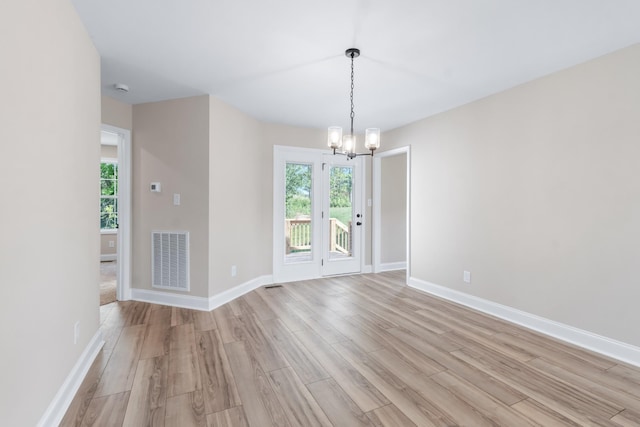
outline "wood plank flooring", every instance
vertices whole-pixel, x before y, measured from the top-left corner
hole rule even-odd
[[[64,417],[61,426],[201,426],[210,427],[381,426],[640,426],[640,369],[554,340],[525,329],[414,290],[404,286],[404,271],[294,282],[270,289],[260,288],[209,313],[136,302],[114,303],[101,307],[101,321],[106,343]]]

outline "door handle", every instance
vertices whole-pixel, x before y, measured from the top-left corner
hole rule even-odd
[[[357,221],[356,224],[358,226],[362,225],[363,224],[359,221]]]

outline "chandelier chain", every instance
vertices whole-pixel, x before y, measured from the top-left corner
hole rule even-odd
[[[353,101],[354,95],[353,96],[354,90],[354,54],[352,51],[351,56],[351,88],[350,97],[351,109],[350,113],[351,125],[351,135],[353,135],[353,131],[354,113],[354,99]]]

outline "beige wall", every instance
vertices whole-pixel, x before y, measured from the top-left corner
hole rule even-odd
[[[117,161],[118,155],[118,151],[117,146],[105,145],[101,145],[100,148],[101,158],[116,159]]]
[[[101,98],[102,118],[102,123],[128,130],[133,130],[133,106],[103,95]]]
[[[380,206],[381,214],[380,259],[382,264],[389,263],[406,262],[406,175],[407,171],[406,166],[407,157],[405,153],[381,158],[381,195]]]
[[[208,297],[209,193],[209,96],[200,96],[160,102],[134,105],[133,109],[132,180],[133,189],[132,238],[132,288],[151,289],[151,230],[190,231],[190,276],[191,290],[189,295]],[[152,193],[149,189],[150,182],[161,182],[162,193]],[[181,193],[181,205],[173,206],[173,193]]]
[[[69,0],[3,0],[0,7],[0,50],[2,57],[0,76],[5,84],[0,99],[0,118],[3,137],[0,146],[0,158],[5,160],[0,171],[3,195],[2,223],[6,225],[0,245],[0,301],[0,335],[2,339],[0,386],[0,424],[8,426],[32,426],[37,424],[99,327],[98,286],[90,287],[87,283],[98,283],[99,238],[97,233],[98,219],[96,215],[100,127],[100,59]],[[80,335],[77,345],[72,341],[75,321],[80,322]]]
[[[385,139],[397,146],[412,145],[411,232],[411,263],[413,277],[474,295],[634,345],[640,345],[638,330],[640,319],[637,267],[640,256],[640,181],[638,177],[640,153],[640,78],[640,44],[388,133]],[[472,284],[466,285],[462,279],[464,269],[472,272]]]
[[[100,255],[105,256],[109,255],[111,260],[115,260],[116,251],[117,247],[117,234],[113,233],[109,234],[110,233],[104,233],[100,235]],[[113,246],[111,247],[108,242],[112,242]]]
[[[261,276],[271,274],[271,193],[265,192],[265,183],[271,179],[271,148],[262,142],[262,127],[261,123],[217,99],[210,96],[210,115],[209,188],[210,238],[209,291],[211,296]],[[234,264],[237,269],[237,276],[231,277],[231,268]]]

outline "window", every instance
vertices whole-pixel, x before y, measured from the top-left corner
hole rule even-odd
[[[100,226],[101,230],[117,230],[118,226],[118,211],[117,207],[118,199],[118,167],[117,162],[103,159],[100,165]]]

